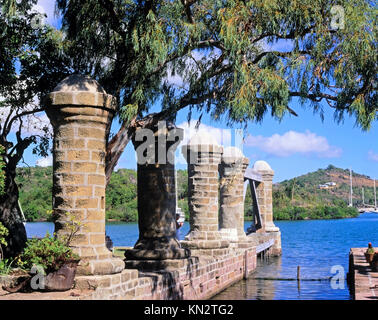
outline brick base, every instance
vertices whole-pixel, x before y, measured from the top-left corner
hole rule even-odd
[[[93,293],[80,297],[80,299],[112,299],[159,300],[187,300],[208,299],[226,288],[232,284],[244,278],[256,269],[256,254],[255,247],[247,250],[241,249],[235,249],[226,256],[193,256],[187,259],[177,260],[164,260],[161,270],[149,271],[157,267],[156,261],[126,261],[126,267],[138,267],[140,270],[132,269],[125,269],[121,274],[98,276],[81,276],[76,278],[75,283],[75,288],[82,290],[93,290]]]
[[[235,283],[248,277],[256,268],[257,255],[256,250],[256,243],[270,239],[273,235],[265,234],[254,234],[247,237],[248,241],[242,242],[236,246],[232,245],[230,248],[214,249],[201,249],[192,251],[192,256],[186,259],[156,260],[125,260],[126,269],[117,274],[97,275],[76,275],[74,289],[64,293],[48,293],[42,292],[20,293],[4,296],[5,299],[36,299],[40,300],[53,299],[98,300],[108,299],[127,300],[189,300],[208,299]],[[211,250],[228,250],[216,256]],[[8,278],[4,280],[0,276],[0,284],[13,280]],[[2,299],[0,289],[0,300]],[[268,251],[273,250],[272,246]]]
[[[77,269],[76,274],[81,275],[105,275],[109,274],[120,273],[125,268],[125,264],[120,258],[114,257],[109,258],[100,260],[81,260]]]

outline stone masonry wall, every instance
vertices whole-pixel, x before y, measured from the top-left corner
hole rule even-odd
[[[76,278],[75,283],[75,288],[85,290],[93,290],[93,293],[80,297],[80,299],[116,299],[121,300],[125,299],[146,300],[191,300],[208,299],[225,289],[235,282],[239,281],[255,270],[256,266],[256,252],[254,247],[246,250],[240,249],[236,249],[226,256],[203,256],[193,257],[186,259],[176,260],[174,265],[163,270],[151,272],[147,270],[140,271],[133,269],[125,269],[121,274],[98,276],[81,276]]]

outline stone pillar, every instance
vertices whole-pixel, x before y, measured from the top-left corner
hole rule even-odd
[[[274,233],[275,239],[275,244],[272,250],[272,255],[279,255],[281,252],[281,236],[279,228],[274,225],[273,218],[273,207],[272,196],[273,180],[274,172],[266,161],[256,161],[253,166],[253,170],[257,171],[262,177],[262,182],[258,184],[256,188],[259,205],[260,209],[262,224],[262,228],[256,232],[261,233]]]
[[[53,157],[53,204],[55,231],[59,237],[70,233],[69,227],[71,224],[70,215],[83,225],[70,243],[81,260],[76,274],[109,274],[121,272],[124,268],[124,262],[118,258],[113,258],[112,254],[105,246],[105,155],[106,145],[109,129],[115,108],[115,102],[112,96],[105,93],[103,89],[96,81],[82,75],[71,75],[63,80],[48,96],[46,112],[54,128]]]
[[[186,236],[184,241],[181,242],[183,246],[192,249],[214,249],[227,248],[229,245],[229,241],[223,240],[219,231],[218,210],[219,206],[218,201],[218,191],[219,187],[218,166],[220,162],[223,149],[210,135],[205,132],[199,132],[190,140],[188,144],[182,147],[182,152],[188,164],[188,200],[190,216],[190,231]],[[209,254],[221,254],[222,250],[217,253],[216,249],[211,251],[213,252],[208,251]]]
[[[126,266],[133,265],[126,260],[154,260],[181,259],[189,257],[190,253],[188,249],[182,248],[176,237],[176,205],[174,153],[178,144],[181,140],[183,136],[183,129],[176,128],[173,124],[162,122],[150,129],[138,129],[135,134],[133,139],[133,143],[136,150],[138,163],[137,168],[138,213],[139,238],[133,249],[125,250]],[[147,137],[146,141],[142,138]]]
[[[221,163],[219,167],[220,179],[220,215],[219,220],[222,237],[231,241],[235,241],[246,240],[246,235],[244,229],[244,173],[250,161],[243,154],[241,150],[235,147],[228,147],[224,149]]]

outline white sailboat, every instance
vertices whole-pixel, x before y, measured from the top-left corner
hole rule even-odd
[[[364,188],[362,188],[362,207],[359,208],[359,213],[368,212],[378,213],[377,201],[376,196],[376,184],[375,179],[373,179],[373,183],[374,185],[373,189],[374,195],[374,205],[365,204]],[[349,205],[350,207],[350,204]]]
[[[178,205],[178,191],[177,174],[177,170],[175,170],[175,174],[176,198],[176,221],[177,229],[182,227],[185,221],[185,214],[182,210]]]
[[[350,198],[349,205],[347,206],[352,207],[353,207],[353,195],[352,180],[352,171],[350,167]]]

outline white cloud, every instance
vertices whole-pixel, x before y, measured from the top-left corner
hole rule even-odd
[[[368,159],[373,161],[377,161],[378,163],[378,153],[373,152],[375,151],[370,150],[368,153]]]
[[[53,160],[52,156],[49,156],[45,158],[41,158],[36,161],[36,166],[44,167],[51,166],[52,166],[52,160]]]
[[[192,137],[197,133],[205,132],[211,135],[216,140],[218,144],[226,146],[231,146],[231,129],[224,129],[218,128],[201,123],[197,130],[196,128],[197,120],[192,120],[189,122],[185,121],[177,125],[177,127],[184,129],[184,137],[181,145],[187,144]]]
[[[202,123],[201,122],[197,130],[196,128],[197,120],[192,120],[189,122],[185,121],[177,125],[178,128],[184,129],[184,135],[183,139],[179,145],[176,152],[176,164],[186,164],[186,161],[183,156],[181,152],[182,146],[187,144],[194,135],[198,133],[198,134],[205,133],[211,135],[216,141],[220,145],[225,146],[223,147],[231,146],[231,141],[232,133],[231,129],[224,129],[213,127]]]
[[[45,22],[55,27],[57,26],[58,22],[59,19],[60,21],[60,17],[55,15],[55,1],[53,0],[38,0],[37,4],[33,7],[33,9],[43,14],[47,15],[46,21]]]
[[[293,131],[289,131],[283,134],[284,135],[275,134],[269,137],[260,136],[248,136],[245,141],[245,146],[256,147],[269,154],[281,157],[287,157],[296,153],[303,154],[314,154],[322,158],[330,158],[339,157],[342,152],[341,148],[330,145],[325,137],[316,135],[308,130],[304,133]]]

